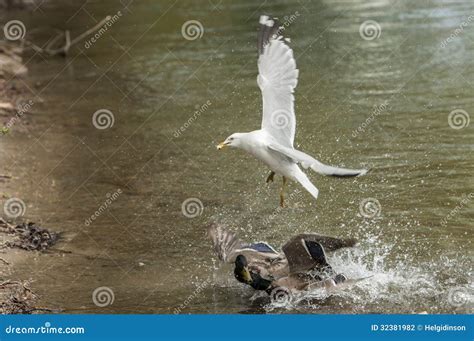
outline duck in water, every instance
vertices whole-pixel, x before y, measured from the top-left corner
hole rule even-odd
[[[282,252],[278,252],[266,242],[244,243],[233,233],[220,226],[214,224],[209,229],[209,234],[212,240],[215,252],[220,260],[229,263],[235,263],[234,274],[237,280],[250,286],[256,290],[264,290],[269,294],[277,288],[285,288],[289,290],[309,290],[320,287],[331,290],[345,283],[349,283],[345,275],[336,273],[327,260],[325,251],[334,251],[341,248],[354,246],[358,242],[354,239],[342,239],[309,233],[296,235],[282,246]]]

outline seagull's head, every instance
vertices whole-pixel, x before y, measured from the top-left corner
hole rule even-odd
[[[233,147],[241,147],[242,143],[243,133],[235,133],[226,138],[228,139],[221,143],[217,146],[218,151],[228,146]]]

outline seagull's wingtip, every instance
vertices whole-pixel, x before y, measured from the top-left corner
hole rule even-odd
[[[269,27],[273,27],[275,23],[276,22],[267,15],[261,15],[259,21],[260,24],[265,25]]]
[[[261,15],[259,21],[259,23],[263,25],[266,24],[266,23],[269,18],[269,16],[265,15]]]

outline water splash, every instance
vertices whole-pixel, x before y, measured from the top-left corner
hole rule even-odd
[[[338,273],[344,273],[350,280],[365,279],[330,292],[323,288],[315,289],[307,292],[293,293],[291,301],[287,302],[271,302],[266,306],[267,312],[281,309],[289,311],[300,310],[304,306],[316,311],[324,311],[354,313],[361,312],[408,312],[419,313],[429,309],[431,300],[440,294],[441,290],[433,275],[432,268],[421,268],[412,265],[406,261],[393,261],[390,256],[394,245],[377,245],[376,237],[368,239],[362,246],[351,249],[346,249],[338,251],[328,257],[329,262]],[[412,302],[419,302],[415,306]],[[421,305],[420,302],[427,302]]]

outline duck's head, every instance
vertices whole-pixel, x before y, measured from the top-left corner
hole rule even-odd
[[[235,263],[234,275],[239,282],[247,284],[251,284],[252,282],[252,277],[250,272],[248,268],[248,263],[246,257],[242,255],[238,255],[236,258]]]
[[[272,282],[269,280],[263,278],[259,273],[251,271],[248,267],[248,263],[246,257],[242,255],[238,255],[236,258],[235,263],[234,275],[239,282],[247,284],[251,286],[257,290],[270,290]]]

